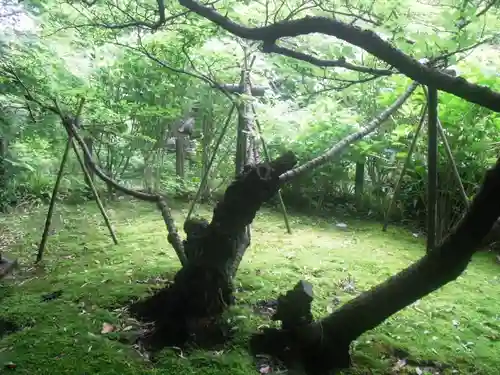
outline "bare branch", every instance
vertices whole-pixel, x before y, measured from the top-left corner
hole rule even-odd
[[[204,75],[173,67],[160,59],[147,50],[140,39],[139,41],[140,48],[134,47],[128,44],[124,44],[116,41],[113,44],[124,47],[130,49],[147,57],[161,66],[175,73],[181,74],[185,74],[192,77],[200,80],[208,84],[222,92],[231,102],[234,102],[234,99],[228,91],[224,87],[224,86]]]
[[[308,171],[325,164],[334,157],[338,155],[350,145],[358,140],[371,133],[375,130],[396,111],[402,106],[415,90],[418,86],[418,82],[413,82],[408,88],[392,105],[370,121],[358,131],[344,138],[329,149],[323,154],[311,160],[304,164],[282,174],[279,178],[282,183],[290,180]]]
[[[252,28],[241,25],[220,14],[215,10],[206,6],[195,0],[179,0],[180,4],[203,17],[213,22],[234,35],[251,40],[260,40],[270,45],[282,37],[295,37],[301,35],[313,33],[320,33],[336,37],[361,48],[387,63],[402,73],[421,84],[433,86],[438,89],[452,94],[500,113],[500,94],[486,87],[471,83],[461,77],[452,77],[436,69],[425,65],[394,47],[372,31],[352,26],[340,21],[323,17],[306,17],[296,20],[279,22],[272,25]]]
[[[487,13],[493,6],[498,4],[500,0],[490,0],[485,6],[485,7],[476,13],[472,19],[466,20],[462,19],[457,22],[458,30],[461,31],[473,22],[473,20],[479,18]]]
[[[276,53],[281,55],[291,57],[306,62],[310,63],[319,67],[340,67],[354,71],[380,76],[391,76],[395,71],[384,69],[380,69],[358,66],[347,62],[344,56],[336,60],[326,60],[317,58],[298,51],[294,51],[288,48],[279,46],[273,42],[268,42],[264,41],[262,48],[262,52],[269,53]]]

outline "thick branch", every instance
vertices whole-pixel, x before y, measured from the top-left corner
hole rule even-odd
[[[280,176],[280,180],[283,182],[287,181],[301,174],[325,164],[343,151],[350,145],[360,139],[374,131],[396,111],[400,108],[411,95],[418,86],[418,82],[413,82],[403,94],[388,108],[364,126],[358,131],[346,137],[337,143],[323,154],[292,170],[287,172]]]
[[[456,279],[466,268],[472,256],[478,248],[482,240],[488,233],[500,215],[500,158],[495,167],[488,171],[480,191],[474,199],[465,217],[455,229],[436,250],[429,253],[420,260],[383,283],[347,303],[322,322],[327,324],[339,319],[345,323],[344,330],[340,335],[349,333],[349,339],[353,340],[364,332],[375,327],[388,317],[415,301],[436,290],[442,286]],[[365,310],[373,305],[373,301],[391,301],[391,303],[384,304],[376,309]],[[349,318],[350,314],[356,308],[357,315],[362,314],[364,319],[356,319],[356,322]],[[395,287],[395,284],[411,286],[411,293],[401,293],[401,287]]]
[[[323,17],[305,17],[300,19],[280,22],[267,26],[253,28],[240,25],[196,0],[179,0],[180,4],[211,21],[233,34],[239,37],[252,40],[259,40],[269,44],[274,42],[283,37],[294,37],[314,33],[320,33],[336,37],[359,47],[387,63],[412,79],[426,85],[432,85],[438,89],[453,94],[470,102],[475,103],[500,113],[500,94],[486,87],[471,83],[460,77],[452,77],[435,69],[428,67],[394,47],[388,42],[384,40],[372,31],[353,26],[340,21]]]
[[[254,352],[273,354],[286,361],[300,362],[308,374],[325,374],[350,366],[349,344],[365,332],[379,325],[389,317],[412,303],[456,279],[465,270],[473,255],[500,215],[500,158],[495,167],[488,171],[480,191],[474,199],[465,217],[449,237],[438,247],[404,270],[347,303],[330,315],[320,321],[307,325],[302,325],[282,330],[268,329],[252,338],[251,346]]]

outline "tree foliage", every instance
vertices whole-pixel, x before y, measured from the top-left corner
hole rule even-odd
[[[79,97],[85,96],[84,133],[93,138],[99,161],[109,166],[113,176],[133,184],[153,185],[171,191],[194,191],[202,175],[202,147],[209,154],[232,101],[248,99],[228,95],[217,86],[223,83],[237,83],[245,55],[256,57],[251,76],[254,84],[268,87],[265,97],[254,101],[265,139],[273,156],[285,149],[293,149],[303,162],[316,156],[390,104],[406,85],[405,79],[396,73],[399,65],[386,61],[355,38],[380,38],[415,59],[427,58],[435,68],[453,66],[467,80],[495,91],[498,85],[493,75],[484,68],[496,48],[497,7],[492,1],[443,2],[435,5],[402,1],[388,2],[346,2],[335,5],[322,2],[262,2],[217,4],[214,9],[195,1],[130,3],[105,1],[73,3],[61,1],[27,2],[23,8],[16,7],[16,16],[31,20],[24,30],[14,23],[11,13],[4,16],[3,28],[23,38],[4,38],[3,48],[8,57],[4,64],[2,125],[10,145],[6,159],[10,169],[17,176],[32,176],[33,171],[39,171],[40,153],[49,152],[53,170],[65,136],[53,115],[44,112],[33,103],[25,103],[22,87],[9,84],[10,71],[14,70],[26,86],[39,97],[58,100],[62,105],[74,108]],[[354,145],[336,161],[310,173],[286,188],[285,197],[290,201],[316,210],[339,203],[351,210],[354,201],[354,163],[365,163],[367,167],[362,209],[383,216],[413,135],[424,98],[421,92],[378,131]],[[473,194],[486,167],[490,165],[498,149],[495,136],[499,126],[498,115],[444,92],[440,98],[440,116],[468,194]],[[213,134],[202,134],[208,143],[198,142],[198,152],[184,182],[173,178],[173,155],[164,155],[158,140],[164,138],[170,125],[196,103],[203,107],[196,124],[200,133],[204,120]],[[392,217],[414,219],[417,202],[425,200],[426,138],[424,134],[419,138]],[[209,179],[210,188],[217,190],[225,186],[232,173],[230,160],[235,128],[224,139]],[[300,28],[287,35],[288,24],[306,25],[315,16],[331,26],[331,32],[302,35]],[[20,189],[31,177],[20,177],[24,182],[15,184],[8,194],[48,195],[51,178],[44,182],[44,188],[33,186]],[[229,35],[236,30],[217,17],[215,11],[226,14],[229,19],[258,29],[245,31],[240,37],[263,40],[264,44]],[[449,163],[440,144],[440,169],[445,187]],[[358,27],[350,38],[335,34],[343,28]],[[274,41],[261,35],[278,32],[287,34]]]

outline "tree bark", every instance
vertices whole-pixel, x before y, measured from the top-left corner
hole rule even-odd
[[[236,166],[236,173],[239,174],[246,164],[250,164],[254,165],[260,163],[261,160],[257,145],[255,134],[255,124],[253,120],[253,114],[251,111],[252,104],[243,99],[238,112],[238,128],[237,143],[236,158],[235,162]],[[235,238],[236,253],[233,262],[230,266],[230,272],[231,278],[235,276],[241,261],[245,253],[251,242],[251,229],[249,225],[243,229]],[[249,68],[247,62],[241,72],[240,92],[251,97],[251,89],[249,77]]]
[[[251,348],[254,353],[265,353],[273,355],[289,364],[298,363],[310,374],[325,374],[329,371],[338,371],[350,365],[349,347],[351,342],[367,331],[373,329],[395,313],[460,276],[470,262],[471,258],[500,215],[500,158],[495,167],[488,171],[480,191],[474,199],[466,215],[453,232],[437,247],[409,267],[347,303],[330,315],[320,321],[287,329],[267,329],[253,336],[251,342]]]
[[[204,331],[209,331],[208,326],[216,326],[220,316],[232,302],[232,276],[235,260],[238,256],[241,234],[252,221],[263,203],[269,200],[278,190],[280,186],[279,176],[294,166],[297,161],[293,153],[288,153],[269,163],[263,163],[253,166],[246,166],[227,189],[222,200],[215,207],[211,223],[197,219],[192,219],[185,224],[187,239],[184,244],[188,261],[175,276],[174,283],[151,297],[133,304],[130,309],[133,315],[144,321],[153,322],[155,327],[144,340],[145,345],[153,349],[168,345],[182,345],[191,337],[198,341]],[[204,326],[204,330],[196,330],[200,325]]]
[[[437,241],[437,211],[438,189],[438,133],[437,129],[438,111],[438,91],[433,87],[428,87],[428,120],[427,124],[428,132],[428,144],[427,167],[427,172],[428,176],[427,181],[427,251],[432,251],[436,245]]]
[[[91,168],[90,167],[90,163],[89,159],[90,158],[85,155],[84,154],[85,166],[89,173],[90,178],[93,184],[94,182],[95,184],[95,176]],[[91,153],[90,157],[92,158],[93,156],[94,142],[92,137],[84,137],[84,141],[87,147]]]
[[[7,164],[5,160],[7,156],[8,152],[8,146],[7,139],[4,137],[0,136],[0,190],[3,190],[2,191],[6,188],[7,184]],[[1,204],[3,202],[0,202],[0,206]]]
[[[185,176],[185,146],[186,140],[184,136],[184,135],[179,134],[176,139],[176,174],[180,179],[184,180]]]
[[[362,210],[363,206],[364,181],[365,169],[365,163],[363,162],[357,162],[355,166],[355,189],[356,207],[358,210]]]

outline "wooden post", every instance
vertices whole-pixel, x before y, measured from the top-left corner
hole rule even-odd
[[[383,227],[383,231],[386,231],[387,229],[390,217],[390,213],[395,200],[399,191],[402,180],[411,160],[412,155],[418,139],[419,134],[425,120],[425,116],[427,111],[427,104],[423,107],[421,115],[420,120],[410,146],[406,157],[405,162],[401,171],[394,190],[393,195],[390,201],[385,215]]]
[[[182,179],[184,179],[185,175],[185,136],[182,134],[178,133],[176,137],[176,175]]]
[[[53,189],[48,211],[47,213],[44,230],[40,244],[38,250],[36,261],[38,263],[42,260],[51,224],[51,221],[55,204],[56,197],[58,192],[64,169],[72,142],[72,138],[73,137],[69,136],[61,161],[59,171]]]
[[[355,196],[357,209],[360,210],[362,209],[363,203],[364,179],[365,171],[365,163],[363,162],[358,162],[356,163],[355,174]]]
[[[427,252],[432,251],[436,245],[436,225],[437,219],[436,215],[437,205],[438,173],[437,175],[438,159],[438,133],[437,129],[438,107],[438,95],[437,90],[433,87],[428,87],[428,156],[427,160],[428,178],[428,188],[427,195],[428,199],[427,212],[428,216],[427,221]]]
[[[88,157],[86,160],[88,164],[85,163],[83,158],[79,153],[75,144],[72,138],[70,138],[73,150],[76,156],[81,168],[83,172],[89,188],[91,190],[98,207],[112,238],[115,245],[119,244],[118,243],[117,238],[111,225],[108,215],[107,215],[95,186],[93,180],[90,175],[89,171],[87,167],[90,163]]]

